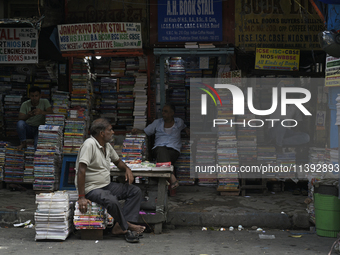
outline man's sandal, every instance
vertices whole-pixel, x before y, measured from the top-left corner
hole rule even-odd
[[[130,243],[135,243],[139,242],[139,234],[137,232],[128,230],[127,231],[125,235],[125,240]]]
[[[179,183],[177,179],[175,182],[171,184],[171,189],[175,189],[179,187]]]

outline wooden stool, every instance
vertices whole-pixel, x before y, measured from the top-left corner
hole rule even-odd
[[[102,240],[103,238],[103,229],[82,229],[81,231],[80,229],[81,235],[81,239],[84,240]]]

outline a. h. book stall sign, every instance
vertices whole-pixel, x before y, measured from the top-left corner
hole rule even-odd
[[[96,50],[107,49],[135,49],[142,48],[141,23],[117,22],[105,22],[103,23],[92,23],[72,24],[58,25],[58,30],[60,50],[63,51]]]
[[[0,27],[0,64],[3,63],[7,64],[38,63],[38,30],[33,28],[10,28]]]
[[[186,42],[193,41],[197,42],[208,41],[222,41],[222,1],[218,0],[158,0],[158,42]]]

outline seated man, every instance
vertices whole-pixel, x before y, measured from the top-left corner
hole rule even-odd
[[[144,129],[145,134],[149,136],[155,134],[155,144],[152,150],[157,162],[158,163],[165,162],[169,162],[173,165],[179,156],[181,147],[181,132],[184,128],[188,136],[190,134],[190,130],[184,123],[182,119],[178,118],[174,118],[175,110],[175,106],[171,104],[165,104],[162,110],[162,118],[156,120]],[[179,186],[178,181],[173,173],[170,178],[171,188],[174,189]],[[131,131],[133,135],[139,132],[143,132],[143,130],[140,130],[135,128]]]
[[[297,123],[301,123],[302,119],[302,114],[300,110],[294,105],[288,105],[287,107],[286,116],[281,116],[280,111],[282,107],[278,107],[277,111],[272,114],[270,118],[272,119],[276,119],[274,126],[270,128],[268,133],[270,138],[276,146],[277,153],[282,153],[283,151],[282,146],[296,146],[305,144],[309,142],[310,138],[308,134],[300,131],[298,131],[299,125],[293,128],[295,129],[289,127],[285,127],[280,124],[283,119],[294,119]],[[285,125],[293,125],[293,123],[288,124],[286,121]],[[298,94],[293,96],[298,97]]]
[[[23,102],[20,108],[19,116],[19,120],[17,124],[17,130],[19,138],[21,143],[18,149],[23,149],[27,147],[26,139],[34,139],[34,146],[36,150],[38,138],[38,129],[39,125],[45,125],[45,115],[48,114],[53,113],[50,103],[47,99],[41,99],[41,88],[34,86],[29,89],[29,94],[30,100]]]
[[[79,150],[76,162],[76,178],[75,183],[79,197],[79,210],[84,214],[87,210],[87,204],[92,201],[106,208],[109,214],[113,217],[116,222],[111,233],[116,235],[125,234],[126,241],[131,242],[139,242],[138,235],[144,231],[145,227],[131,223],[138,221],[140,206],[142,194],[140,189],[132,184],[134,178],[131,170],[119,157],[109,142],[112,141],[114,132],[112,127],[106,119],[96,119],[92,124],[90,129],[91,137],[85,140]],[[129,183],[123,184],[110,181],[110,160],[121,170],[125,172],[125,179]],[[123,209],[118,201],[125,198],[125,204]]]

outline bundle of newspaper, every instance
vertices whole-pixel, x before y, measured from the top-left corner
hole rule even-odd
[[[81,213],[79,209],[79,205],[78,202],[76,202],[74,214],[74,220],[73,220],[75,228],[79,230],[82,229],[104,229],[109,226],[113,226],[113,217],[109,214],[105,208],[99,205],[94,202],[92,202],[90,206],[89,204],[86,213]]]
[[[36,199],[37,209],[35,213],[36,233],[35,240],[49,239],[60,240],[65,240],[68,236],[72,229],[72,204],[69,203],[69,194],[65,191],[58,191],[53,193],[41,193],[36,195]]]

